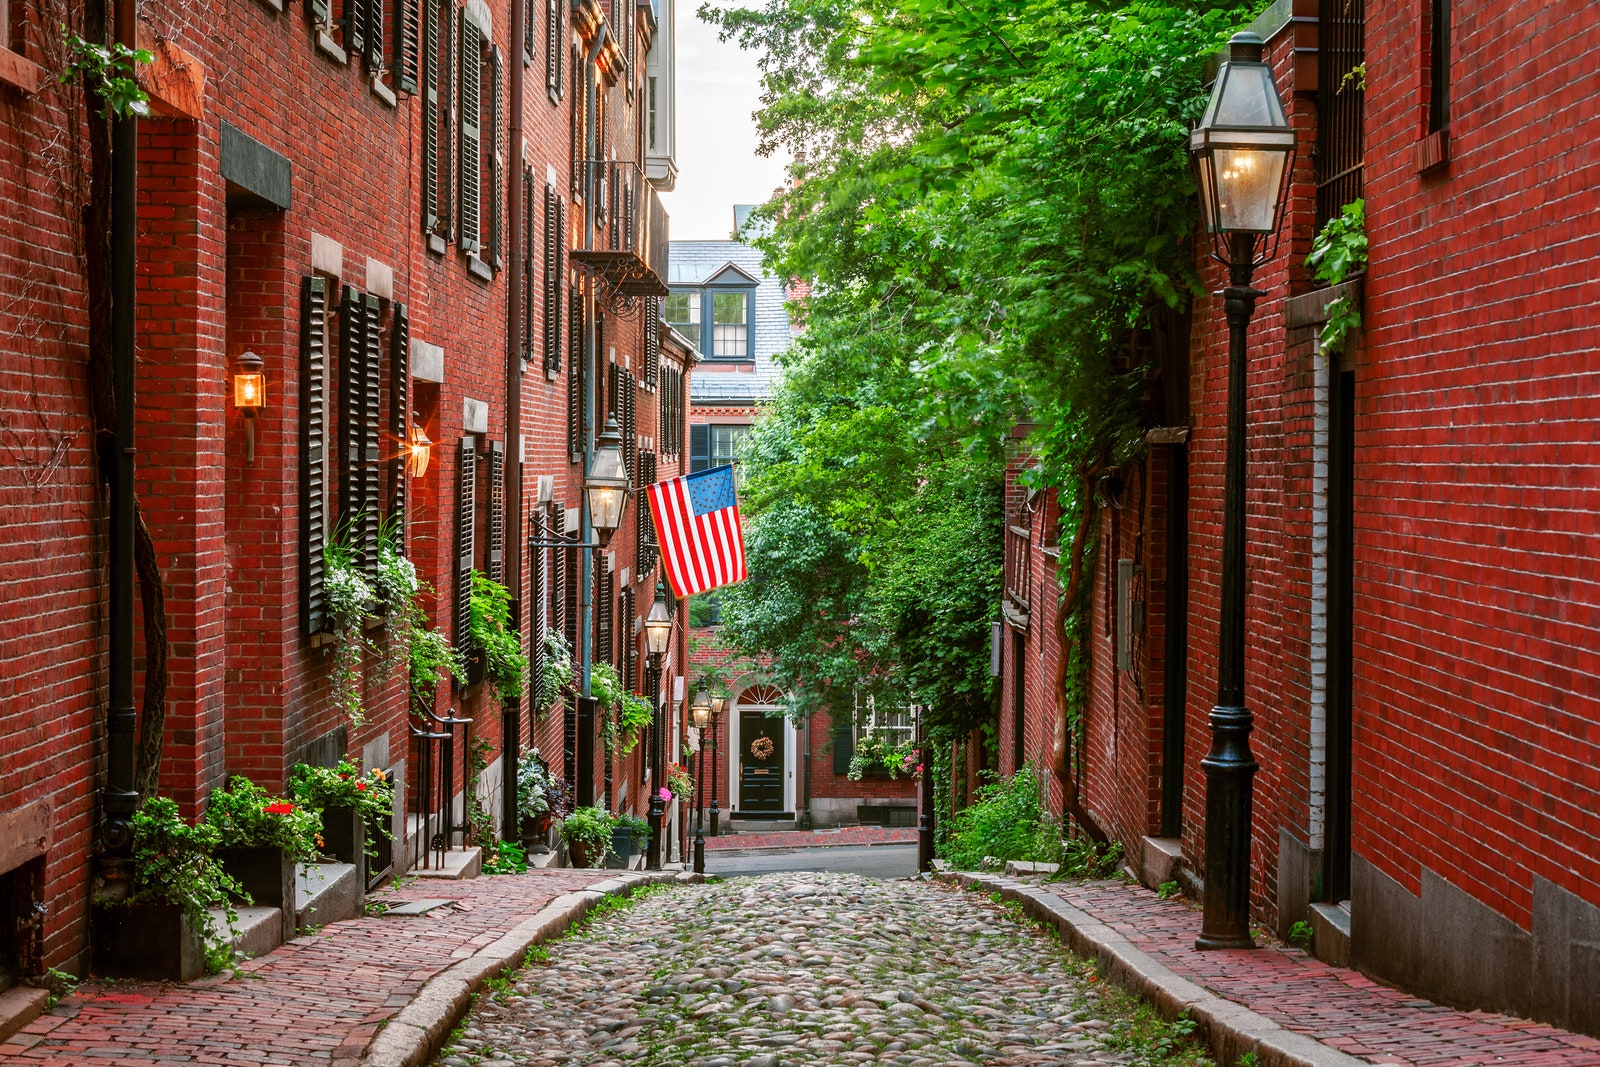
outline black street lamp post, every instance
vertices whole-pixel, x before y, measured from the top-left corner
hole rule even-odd
[[[665,778],[663,724],[660,696],[662,663],[670,641],[672,622],[663,585],[658,581],[653,602],[644,623],[650,679],[652,717],[649,749],[651,784],[648,817],[650,828],[647,865],[649,869],[658,870],[661,866],[663,818],[665,813],[665,801],[661,794]]]
[[[695,836],[693,848],[693,872],[703,874],[705,869],[704,858],[705,847],[704,828],[704,781],[705,761],[708,733],[712,718],[711,700],[706,690],[702,689],[697,692],[690,708],[692,723],[699,732],[698,763],[695,786],[702,794],[695,806]]]
[[[710,835],[713,839],[719,836],[719,791],[720,751],[718,740],[720,723],[727,701],[725,696],[716,696],[711,699],[710,744],[712,759],[710,809]]]
[[[1190,143],[1198,166],[1204,212],[1215,258],[1229,265],[1230,283],[1222,292],[1229,331],[1229,367],[1217,704],[1209,715],[1213,748],[1201,762],[1207,778],[1205,826],[1204,913],[1197,949],[1255,948],[1249,929],[1250,861],[1253,778],[1258,766],[1249,747],[1253,718],[1244,701],[1245,653],[1246,333],[1260,291],[1252,287],[1254,269],[1271,258],[1295,144],[1257,34],[1245,32],[1233,35],[1204,116]]]

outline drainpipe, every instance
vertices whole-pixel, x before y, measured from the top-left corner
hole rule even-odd
[[[592,677],[594,589],[599,549],[581,549],[581,580],[579,652],[582,692],[578,729],[580,737],[591,736],[597,727],[591,684]],[[584,326],[584,351],[574,356],[585,360],[584,391],[581,407],[582,419],[583,457],[580,476],[586,478],[594,452],[597,405],[596,377],[600,366],[592,292],[584,303],[590,310]],[[590,131],[587,127],[584,133],[585,159],[574,161],[574,165],[582,168],[585,197],[584,250],[592,249],[595,235],[592,172],[586,162],[595,147]],[[589,96],[599,96],[592,70],[606,38],[606,25],[603,21],[593,43],[584,60],[584,82],[586,127],[595,112]],[[580,539],[589,545],[595,541],[587,493],[580,491]],[[589,784],[588,796],[581,798],[588,803],[594,803],[592,758],[579,772],[579,779]]]
[[[508,60],[510,72],[509,168],[506,253],[508,262],[506,361],[506,445],[509,455],[502,469],[504,484],[505,575],[512,594],[512,624],[520,634],[526,629],[521,622],[530,615],[522,610],[521,568],[522,407],[521,378],[523,371],[520,319],[523,297],[523,118],[525,21],[527,4],[511,3]],[[503,835],[507,840],[518,837],[517,770],[520,740],[520,696],[502,702],[502,762]]]
[[[131,890],[131,818],[141,802],[135,786],[136,715],[133,686],[134,671],[133,600],[135,505],[134,495],[137,117],[131,113],[112,119],[111,227],[110,258],[112,373],[115,414],[110,496],[108,697],[107,727],[108,771],[102,799],[101,895],[110,901],[125,898]],[[114,9],[115,39],[130,48],[135,46],[135,0],[121,0]]]

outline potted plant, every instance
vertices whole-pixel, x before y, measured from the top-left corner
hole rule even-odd
[[[568,848],[572,866],[582,868],[601,867],[611,842],[614,825],[614,817],[597,805],[575,809],[562,823],[560,833]]]
[[[510,624],[510,592],[506,587],[476,570],[472,572],[469,600],[469,631],[473,652],[473,660],[504,700],[519,700],[528,664],[527,656],[522,652],[520,634]]]
[[[548,853],[547,835],[555,820],[564,815],[571,805],[565,796],[565,783],[552,774],[537,749],[530,749],[519,761],[517,778],[520,833],[523,844],[536,854]]]
[[[151,796],[131,819],[133,858],[131,894],[123,901],[96,901],[92,939],[95,969],[126,976],[186,981],[220,970],[232,957],[232,930],[236,917],[228,899],[245,897],[242,887],[224,871],[212,853],[219,838],[214,828],[206,824],[191,826],[181,818],[175,800]],[[218,930],[208,909],[221,905],[228,927]]]
[[[544,652],[541,668],[539,691],[535,696],[535,712],[541,716],[547,714],[563,696],[573,683],[575,675],[571,651],[563,634],[554,628],[545,630],[543,642]]]
[[[650,836],[650,828],[647,820],[631,813],[622,813],[613,817],[613,828],[611,838],[611,851],[621,869],[628,869],[635,853],[644,851]]]
[[[394,789],[388,775],[378,768],[363,774],[358,761],[346,758],[333,768],[321,768],[298,764],[290,783],[290,795],[298,803],[317,812],[321,820],[322,850],[341,862],[357,865],[361,885],[365,885],[367,856],[377,857],[376,839],[389,836],[389,825],[393,817]]]
[[[665,786],[670,794],[670,799],[688,802],[692,799],[694,791],[693,777],[687,769],[681,764],[676,762],[669,762],[666,768],[665,777]]]
[[[261,906],[278,907],[284,914],[284,941],[294,937],[295,922],[294,877],[296,863],[316,857],[322,822],[314,810],[282,798],[269,796],[262,788],[243,776],[234,776],[226,789],[213,790],[208,801],[204,822],[217,833],[216,855],[226,872],[236,880],[246,894]]]

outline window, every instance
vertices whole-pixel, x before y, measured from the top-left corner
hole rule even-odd
[[[443,253],[452,225],[451,123],[455,21],[455,8],[452,0],[425,0],[427,6],[423,26],[422,60],[423,162],[422,182],[424,230],[430,237],[433,250]]]
[[[736,463],[743,443],[752,430],[749,426],[715,426],[711,426],[710,445],[712,467]]]
[[[657,78],[652,76],[647,79],[647,111],[648,149],[653,152],[657,150],[658,145],[657,134],[658,112]]]
[[[719,293],[713,295],[713,350],[710,354],[717,357],[748,358],[750,354],[749,308],[750,304],[749,294],[744,292]]]
[[[915,706],[892,703],[888,701],[879,702],[873,694],[862,695],[858,690],[855,697],[856,709],[856,738],[872,735],[882,737],[892,749],[911,745],[915,739]]]
[[[1428,120],[1428,133],[1434,133],[1448,128],[1450,119],[1449,97],[1450,79],[1450,21],[1451,13],[1449,0],[1432,0],[1430,26],[1430,90]]]
[[[665,298],[664,316],[667,322],[687,338],[696,349],[700,349],[700,294],[696,292],[674,292]]]

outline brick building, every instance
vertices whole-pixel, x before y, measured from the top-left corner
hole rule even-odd
[[[812,716],[802,727],[785,722],[778,713],[784,699],[757,663],[734,662],[719,641],[716,599],[715,594],[694,598],[694,663],[731,671],[729,711],[717,726],[715,792],[719,806],[741,820],[768,826],[773,821],[830,826],[862,820],[912,822],[914,783],[873,771],[856,782],[847,777],[858,730],[892,734],[897,742],[909,740],[912,723],[904,712]],[[690,470],[738,462],[740,444],[753,425],[779,371],[777,357],[787,350],[798,330],[785,305],[805,295],[763,269],[761,251],[740,241],[673,241],[665,319],[701,353],[690,396]],[[741,231],[752,209],[742,204],[734,208],[734,231]],[[769,755],[758,757],[752,749],[760,737],[773,741]]]
[[[1280,0],[1257,23],[1300,146],[1277,256],[1255,275],[1260,299],[1249,338],[1246,704],[1255,713],[1252,911],[1282,935],[1298,920],[1314,923],[1316,952],[1439,1001],[1520,1013],[1600,1034],[1600,659],[1600,578],[1593,549],[1600,401],[1593,334],[1600,308],[1585,280],[1596,272],[1600,27],[1555,23],[1552,11],[1511,4],[1415,4],[1401,12],[1358,4]],[[1155,355],[1166,389],[1144,459],[1101,485],[1093,593],[1092,680],[1080,774],[1082,803],[1151,883],[1175,876],[1193,886],[1203,867],[1207,716],[1215,694],[1228,343],[1220,298],[1196,301],[1186,350]],[[1051,675],[1060,644],[1027,599],[1054,579],[1053,502],[1011,490],[1000,768],[1052,751]],[[1316,340],[1334,290],[1316,290],[1303,262],[1317,228],[1355,197],[1365,197],[1372,259],[1364,278],[1344,284],[1364,315],[1359,340],[1330,360]],[[1227,283],[1220,265],[1198,259],[1205,294]]]
[[[165,602],[166,716],[158,789],[194,814],[231,773],[280,791],[293,765],[353,755],[398,775],[394,870],[414,862],[449,810],[464,847],[466,741],[487,742],[477,793],[497,820],[504,809],[502,754],[537,746],[559,773],[592,789],[608,762],[578,733],[579,701],[538,687],[543,629],[563,628],[583,656],[611,660],[632,688],[646,691],[642,632],[658,572],[648,519],[632,501],[604,553],[531,544],[536,528],[581,542],[590,530],[580,487],[599,430],[615,417],[634,486],[681,469],[692,353],[657,330],[666,273],[667,221],[653,185],[675,177],[668,129],[672,56],[653,51],[673,17],[673,0],[441,0],[168,2],[139,6],[135,34],[155,59],[139,71],[154,114],[137,122],[135,487]],[[109,392],[94,385],[95,311],[106,303],[100,231],[81,222],[103,199],[107,176],[82,135],[87,110],[81,89],[57,83],[69,53],[55,5],[29,0],[0,7],[0,189],[16,211],[0,243],[0,418],[13,460],[0,488],[7,595],[0,599],[0,643],[14,663],[0,743],[0,909],[28,923],[0,960],[0,983],[53,966],[82,969],[107,758],[108,509],[95,449],[109,437]],[[525,647],[534,653],[533,689],[510,703],[469,672],[429,693],[408,691],[404,654],[382,621],[368,625],[357,685],[363,714],[353,718],[336,698],[324,545],[338,539],[371,571],[382,526],[389,525],[430,589],[429,620],[464,649],[472,572],[509,584]],[[266,403],[251,413],[236,405],[235,376],[259,367]],[[664,668],[663,693],[680,693],[687,635],[680,625]],[[156,650],[146,646],[135,606],[140,697]],[[417,768],[425,757],[442,786],[422,796]],[[643,766],[616,762],[618,779],[642,782]],[[644,789],[614,795],[642,813]],[[440,744],[418,733],[451,733],[451,761]],[[98,33],[74,10],[69,33]]]

